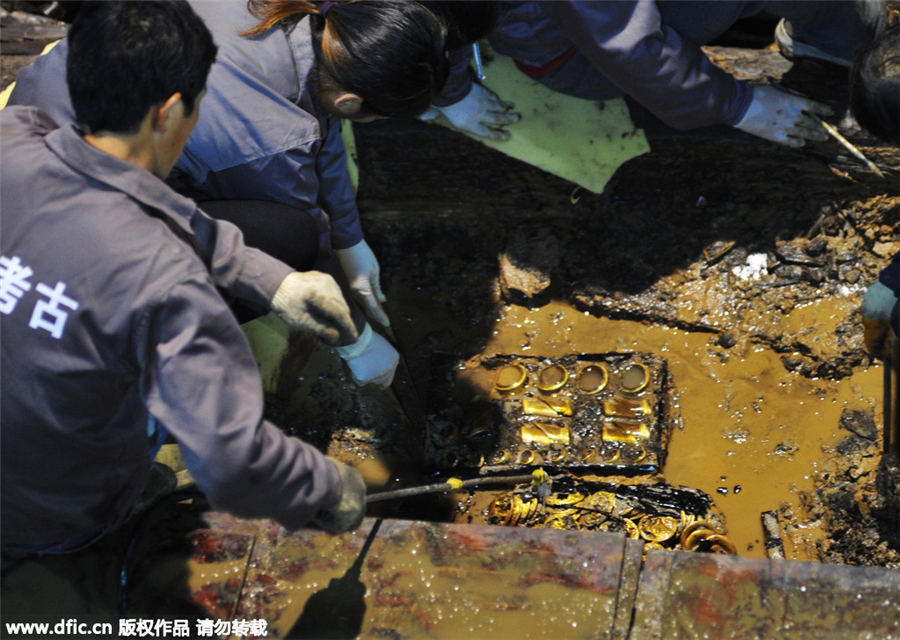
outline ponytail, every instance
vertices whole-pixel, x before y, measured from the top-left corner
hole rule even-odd
[[[290,22],[306,15],[315,14],[319,12],[318,8],[312,2],[304,0],[248,0],[248,11],[261,21],[255,26],[239,34],[248,38],[265,32],[277,24]]]
[[[252,36],[260,34],[279,24],[284,25],[309,15],[316,54],[320,87],[338,89],[355,93],[363,99],[364,108],[377,115],[396,117],[414,117],[422,113],[430,104],[433,97],[441,91],[449,73],[449,65],[445,51],[447,32],[443,20],[416,1],[378,2],[369,0],[329,3],[326,14],[321,11],[324,2],[315,3],[303,0],[248,0],[248,9],[261,22],[241,35]]]

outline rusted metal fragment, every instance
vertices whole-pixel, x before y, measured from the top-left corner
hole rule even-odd
[[[312,637],[347,632],[347,637],[420,637],[439,638],[468,637],[567,638],[610,638],[616,608],[625,539],[617,535],[384,520],[361,563],[358,579],[350,574],[375,520],[367,519],[358,531],[334,537],[312,530],[289,533],[280,529],[275,539],[258,536],[236,618],[268,620],[269,637]],[[333,616],[321,615],[329,603],[336,603]]]
[[[731,638],[844,638],[896,637],[900,631],[900,573],[885,569],[779,561],[707,554],[668,552],[647,552],[638,592],[635,621],[630,640],[684,637]]]
[[[778,571],[773,571],[773,578],[784,597],[784,619],[775,637],[892,638],[900,637],[900,572],[888,569],[813,563],[786,562],[777,564]]]
[[[619,586],[612,632],[612,640],[626,640],[629,636],[632,624],[632,615],[635,607],[642,562],[644,544],[640,541],[627,538],[625,542]]]

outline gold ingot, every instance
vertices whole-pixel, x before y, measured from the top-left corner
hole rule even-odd
[[[694,550],[702,542],[706,540],[711,536],[718,535],[714,530],[707,528],[698,528],[685,537],[683,539],[683,548],[686,550]]]
[[[629,538],[634,539],[639,539],[640,535],[638,527],[633,521],[628,519],[624,519],[624,523],[627,534]]]
[[[510,455],[509,451],[505,449],[501,449],[500,451],[494,453],[491,459],[491,464],[502,464],[506,462],[510,459]]]
[[[732,555],[736,555],[736,549],[731,541],[721,534],[714,534],[706,537],[706,542],[710,544],[711,551],[718,552],[718,550],[726,554]]]
[[[519,460],[518,460],[520,464],[530,464],[535,460],[535,455],[534,451],[528,450],[523,450],[519,455]]]
[[[570,400],[566,398],[524,397],[522,401],[523,412],[527,415],[536,415],[550,417],[556,417],[560,415],[569,416],[573,414]]]
[[[649,370],[646,366],[640,363],[634,363],[620,374],[620,384],[623,391],[630,393],[638,393],[645,389],[649,382],[650,377]]]
[[[568,445],[570,441],[569,428],[564,425],[557,425],[535,422],[523,424],[520,429],[520,438],[523,443],[534,443],[540,445],[547,445],[558,443]]]
[[[484,434],[491,433],[493,432],[493,427],[490,425],[474,425],[466,434],[466,438],[474,438]]]
[[[622,450],[622,457],[625,462],[629,464],[635,464],[641,462],[646,458],[647,452],[643,445],[631,443],[626,445]]]
[[[686,526],[681,533],[680,540],[683,547],[687,538],[690,534],[699,529],[706,529],[715,532],[711,523],[704,520],[695,520]]]
[[[500,391],[511,391],[519,388],[523,386],[527,378],[527,370],[521,363],[514,363],[500,367],[495,380],[495,388]]]
[[[604,423],[602,427],[602,440],[610,442],[616,442],[637,443],[642,439],[646,439],[650,437],[649,429],[645,423],[631,423],[620,421],[614,421],[611,423]]]
[[[662,542],[668,540],[674,536],[678,528],[678,521],[674,518],[666,516],[644,516],[638,523],[638,527],[641,537],[652,542]]]
[[[459,455],[456,453],[451,451],[444,454],[443,459],[443,463],[447,468],[453,468],[457,466],[459,462]]]
[[[618,461],[620,456],[621,452],[619,448],[610,446],[606,446],[601,448],[600,452],[600,456],[603,462],[607,464],[612,464]]]
[[[648,399],[635,400],[619,397],[602,401],[602,408],[605,416],[637,419],[650,416],[652,410]]]
[[[547,457],[547,461],[550,463],[558,463],[562,462],[566,459],[567,455],[566,450],[556,447],[551,447],[550,451]]]
[[[580,372],[577,383],[578,390],[586,394],[591,395],[597,394],[607,386],[609,376],[607,367],[602,363],[587,366]]]
[[[557,364],[552,364],[541,370],[538,377],[537,385],[538,389],[544,392],[553,392],[563,387],[568,380],[569,375],[567,369],[561,365]]]

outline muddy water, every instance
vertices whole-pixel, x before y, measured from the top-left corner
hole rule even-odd
[[[881,404],[881,370],[875,366],[839,381],[809,379],[786,370],[777,353],[754,344],[738,344],[728,349],[716,345],[716,334],[675,330],[669,327],[649,326],[636,322],[595,317],[579,311],[567,303],[554,301],[534,311],[520,306],[505,306],[484,353],[516,353],[545,356],[612,351],[644,351],[666,358],[680,399],[681,424],[674,429],[663,474],[669,483],[697,488],[710,494],[727,519],[728,534],[741,555],[765,557],[759,513],[789,504],[795,515],[801,512],[797,492],[811,489],[814,474],[845,433],[839,433],[839,419],[843,409],[876,410]],[[816,327],[820,332],[830,319],[847,317],[832,303],[799,307],[786,317],[785,333],[791,335]],[[788,559],[815,560],[814,545],[820,531],[800,527],[784,537]]]

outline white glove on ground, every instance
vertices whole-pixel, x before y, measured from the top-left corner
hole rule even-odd
[[[521,114],[512,111],[514,104],[503,101],[496,94],[479,84],[473,82],[470,91],[463,99],[452,105],[433,108],[445,116],[455,128],[480,136],[495,140],[508,140],[511,133],[503,127],[521,120]],[[428,116],[432,112],[428,109],[423,116]]]
[[[772,86],[758,85],[752,87],[754,96],[746,113],[735,127],[747,133],[791,147],[802,147],[806,141],[823,141],[829,139],[826,131],[811,114],[822,117],[832,115],[832,110],[826,105],[782,90]]]
[[[367,315],[372,319],[384,326],[390,326],[390,320],[380,304],[387,300],[381,290],[380,279],[380,269],[377,259],[365,239],[355,245],[346,249],[336,249],[335,253],[339,260],[358,301]]]
[[[387,340],[373,330],[367,323],[358,340],[354,343],[346,346],[336,347],[337,352],[347,365],[356,383],[360,386],[368,384],[374,384],[381,388],[387,388],[392,383],[395,372],[399,362],[399,354]]]
[[[320,510],[313,518],[311,523],[327,533],[338,534],[355,529],[359,526],[365,514],[366,506],[366,487],[361,474],[355,469],[330,457],[328,458],[337,468],[342,480],[342,492],[338,502],[329,508]]]
[[[308,272],[293,272],[287,275],[278,288],[271,302],[272,310],[290,327],[311,332],[330,345],[357,339],[358,334],[350,314],[350,310],[339,286],[332,276],[321,272],[310,271]]]

